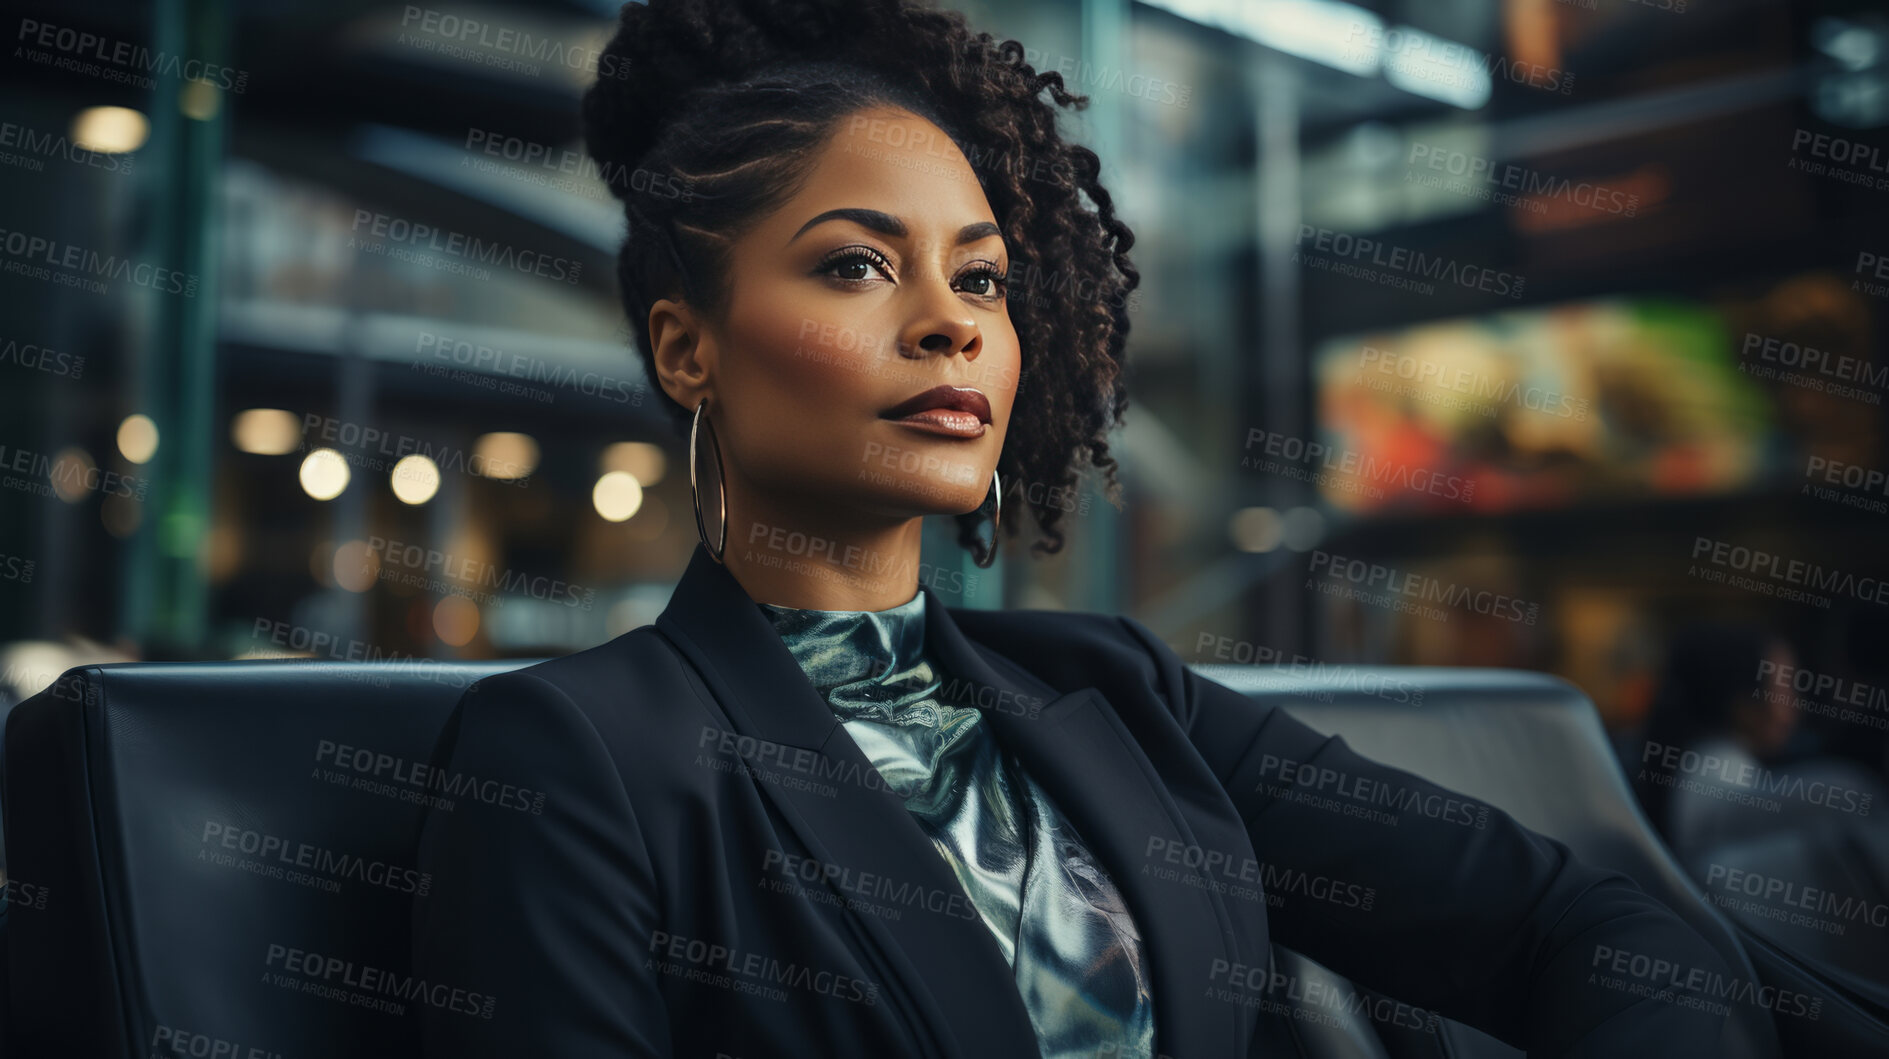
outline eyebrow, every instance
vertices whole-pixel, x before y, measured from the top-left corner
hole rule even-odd
[[[849,220],[873,231],[891,238],[906,238],[910,231],[900,218],[882,211],[865,208],[836,208],[817,215],[804,224],[789,241],[789,245],[810,229],[822,223],[833,220]],[[958,231],[956,245],[961,245],[992,236],[1001,236],[1001,231],[993,222],[979,221],[966,225]]]

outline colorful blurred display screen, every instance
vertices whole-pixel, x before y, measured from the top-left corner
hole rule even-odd
[[[1314,362],[1322,448],[1309,467],[1327,502],[1352,513],[1498,511],[1559,506],[1592,499],[1731,492],[1754,485],[1785,448],[1770,389],[1753,376],[1761,358],[1742,355],[1741,337],[1711,308],[1681,300],[1624,297],[1464,318],[1330,340],[1319,348]]]

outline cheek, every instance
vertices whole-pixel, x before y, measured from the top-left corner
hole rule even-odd
[[[783,306],[776,312],[753,315],[733,333],[737,347],[732,356],[739,385],[753,398],[766,399],[769,392],[784,397],[791,395],[812,407],[834,409],[853,403],[867,402],[878,343],[875,334],[859,321],[810,314]]]
[[[984,378],[978,381],[990,383],[987,390],[994,400],[1000,399],[1005,403],[1006,419],[1010,411],[1014,410],[1016,395],[1021,383],[1022,361],[1015,333],[1006,332],[999,340],[1004,344],[992,352],[1001,354],[992,356]]]
[[[802,298],[749,299],[729,321],[723,383],[731,406],[740,408],[728,435],[735,457],[753,479],[777,484],[826,477],[856,463],[863,434],[885,400],[883,380],[872,373],[876,349],[871,324]]]

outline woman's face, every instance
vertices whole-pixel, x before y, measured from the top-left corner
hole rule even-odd
[[[730,251],[728,312],[719,326],[662,301],[652,308],[651,333],[664,389],[690,409],[706,395],[728,478],[731,551],[768,527],[744,524],[793,515],[793,528],[812,532],[862,517],[889,525],[927,514],[968,512],[984,500],[1003,443],[1018,379],[1021,352],[1003,294],[1009,259],[991,209],[967,160],[940,128],[899,108],[874,108],[843,119],[797,194],[735,242]],[[906,415],[921,393],[946,387],[946,409]],[[666,312],[693,323],[667,342],[658,327]]]

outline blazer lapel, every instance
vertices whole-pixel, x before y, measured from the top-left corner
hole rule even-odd
[[[1175,869],[1171,861],[1153,850],[1221,851],[1237,862],[1251,845],[1230,803],[1225,814],[1185,818],[1151,762],[1100,691],[1090,686],[1060,693],[1020,667],[968,639],[928,587],[927,594],[927,642],[947,676],[969,681],[989,724],[1077,829],[1122,893],[1147,949],[1152,984],[1157,1055],[1178,1059],[1243,1055],[1258,1015],[1250,1006],[1213,996],[1216,960],[1223,960],[1218,984],[1224,987],[1231,964],[1265,965],[1267,930],[1262,899],[1228,898],[1210,887],[1196,887],[1158,874]]]
[[[926,642],[946,681],[965,681],[992,732],[1073,823],[1122,893],[1149,954],[1158,1055],[1178,1059],[1242,1055],[1257,1016],[1251,1007],[1210,996],[1215,962],[1264,964],[1267,936],[1263,904],[1156,876],[1171,863],[1148,852],[1172,845],[1242,856],[1251,849],[1229,802],[1226,814],[1184,817],[1151,761],[1094,687],[1058,691],[965,635],[929,586],[919,586],[927,596]],[[817,751],[839,793],[830,796],[807,785],[757,782],[810,851],[823,862],[934,892],[962,893],[956,877],[897,797],[876,784],[857,781],[877,774],[801,670],[765,615],[730,573],[699,545],[657,627],[691,660],[735,731],[780,746]],[[961,1055],[1039,1055],[1032,1024],[1002,953],[981,923],[971,930],[962,918],[914,909],[889,922],[846,904],[847,914],[875,946],[881,965],[916,1008],[910,1014],[931,1041],[956,1040]]]
[[[699,545],[672,598],[655,624],[691,661],[736,732],[779,747],[816,751],[816,761],[794,775],[811,783],[756,782],[816,860],[856,874],[871,873],[895,889],[910,888],[922,894],[962,895],[962,885],[898,797],[876,782],[877,773],[804,674],[765,615],[732,575]],[[909,905],[894,920],[866,914],[845,901],[845,913],[876,951],[860,954],[883,978],[889,1004],[909,998],[908,1014],[931,1054],[1037,1056],[1035,1032],[1002,952],[981,922]],[[957,1047],[948,1051],[933,1043],[956,1040]]]

